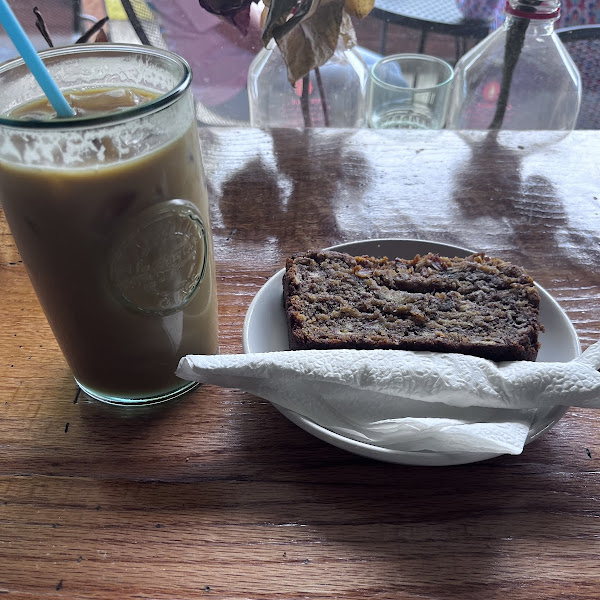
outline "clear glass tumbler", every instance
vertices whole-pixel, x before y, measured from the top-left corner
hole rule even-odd
[[[453,76],[453,69],[448,63],[434,56],[406,54],[398,54],[385,57],[374,64],[371,69],[367,101],[367,121],[371,128],[382,128],[440,129],[444,126],[448,95]]]
[[[12,233],[45,314],[78,384],[91,396],[105,402],[128,404],[159,402],[180,395],[195,385],[173,374],[182,355],[218,353],[216,284],[208,203],[190,86],[191,72],[184,60],[169,52],[148,47],[108,44],[87,44],[44,51],[39,53],[63,93],[89,89],[118,96],[138,90],[151,99],[119,110],[97,107],[87,116],[48,120],[15,118],[15,110],[42,97],[41,91],[21,59],[0,66],[0,199]]]

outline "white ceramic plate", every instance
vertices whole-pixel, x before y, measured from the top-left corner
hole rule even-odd
[[[286,319],[284,310],[282,278],[285,270],[281,270],[268,280],[251,302],[245,318],[243,332],[243,348],[245,353],[251,353],[289,350]],[[468,452],[452,453],[440,453],[425,451],[412,452],[395,450],[354,440],[338,434],[299,414],[274,404],[277,409],[294,423],[321,440],[359,455],[383,461],[415,465],[453,465],[480,461],[497,456],[497,454]],[[545,362],[566,362],[579,355],[581,350],[576,331],[565,313],[547,291],[537,285],[541,297],[540,310],[540,320],[546,330],[540,336],[541,346],[537,360]],[[417,254],[432,252],[445,256],[468,256],[472,251],[446,244],[420,240],[391,239],[357,241],[329,248],[358,255],[412,258]],[[538,410],[531,427],[527,442],[531,442],[553,426],[566,413],[566,408],[560,406],[549,409]]]

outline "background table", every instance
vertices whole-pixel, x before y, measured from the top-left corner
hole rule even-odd
[[[456,61],[466,52],[466,39],[470,38],[479,41],[490,33],[490,23],[480,20],[473,20],[465,19],[458,8],[455,0],[376,0],[370,15],[383,21],[380,49],[382,55],[386,55],[386,47],[388,24],[402,25],[421,31],[418,49],[419,54],[424,52],[428,34],[432,32],[450,35],[454,37],[455,43]]]
[[[8,598],[132,599],[136,598],[309,599],[548,599],[595,600],[600,596],[600,412],[575,409],[521,455],[450,468],[422,468],[373,462],[327,445],[294,426],[265,401],[242,392],[205,386],[180,400],[149,411],[112,409],[79,394],[42,314],[2,216],[0,228],[0,592]],[[432,239],[481,250],[518,262],[557,298],[574,322],[584,347],[600,339],[600,169],[600,134],[577,131],[558,144],[544,145],[553,134],[508,136],[507,147],[489,142],[469,143],[453,132],[302,131],[200,130],[209,182],[218,274],[222,351],[241,352],[241,327],[248,304],[265,281],[283,265],[285,256],[295,251],[365,238],[396,237]]]

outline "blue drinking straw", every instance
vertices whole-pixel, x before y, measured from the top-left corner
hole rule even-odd
[[[31,43],[6,0],[0,0],[0,22],[32,73],[53,107],[59,117],[64,118],[75,116],[75,113],[64,97]]]

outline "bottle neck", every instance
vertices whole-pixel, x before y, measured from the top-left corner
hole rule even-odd
[[[505,27],[509,27],[514,20],[528,20],[528,34],[541,35],[550,35],[554,30],[554,24],[560,15],[560,0],[507,0],[504,11],[506,15]]]

